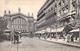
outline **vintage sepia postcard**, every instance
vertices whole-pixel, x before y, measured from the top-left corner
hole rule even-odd
[[[80,51],[80,0],[0,0],[0,51]]]

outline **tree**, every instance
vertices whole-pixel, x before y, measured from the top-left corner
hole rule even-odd
[[[7,29],[7,20],[1,18],[0,21],[0,31],[4,31],[3,30]]]

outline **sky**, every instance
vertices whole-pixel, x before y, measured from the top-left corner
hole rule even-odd
[[[31,16],[33,12],[34,16],[33,14],[35,20],[36,18],[37,20],[37,13],[42,6],[45,2],[47,0],[0,0],[0,16],[3,16],[4,14],[5,9],[7,13],[9,10],[12,14],[17,13],[18,13],[18,9],[20,6],[21,10],[21,14],[22,13],[26,15],[28,15],[29,12]]]

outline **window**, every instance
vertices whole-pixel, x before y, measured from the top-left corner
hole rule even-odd
[[[57,4],[55,2],[55,7],[57,7]]]
[[[55,13],[54,11],[54,15],[57,15],[56,11]]]
[[[24,33],[24,30],[23,31]]]
[[[48,11],[50,12],[52,10],[49,9]]]
[[[65,0],[61,0],[63,1],[64,4],[65,2]]]
[[[59,11],[61,15],[61,10],[59,10]]]
[[[59,2],[59,6],[61,6],[61,2]]]
[[[76,7],[77,6],[76,1],[73,1],[72,3],[73,7]]]
[[[67,9],[69,9],[69,6],[67,5],[64,7]]]
[[[63,7],[62,10],[65,11],[65,7]]]
[[[53,7],[51,7],[51,10],[53,10]]]

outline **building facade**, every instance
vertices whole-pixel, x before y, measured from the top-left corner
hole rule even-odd
[[[77,14],[77,0],[46,0],[46,1],[39,11],[38,10],[37,19],[37,29],[36,33],[41,33],[39,34],[43,33],[42,34],[46,32],[50,32],[49,33],[53,32],[55,34],[63,34],[61,35],[65,34],[65,35],[74,29],[77,29],[79,26],[79,22],[78,24],[79,20]],[[50,37],[50,34],[49,35]]]
[[[34,28],[34,20],[33,16],[27,15],[27,16],[23,14],[19,11],[18,13],[12,14],[11,15],[10,10],[7,14],[6,11],[4,11],[4,17],[3,15],[4,19],[8,20],[7,21],[7,26],[8,30],[12,31],[16,30],[15,31],[23,33],[29,34],[33,32],[35,31],[33,30]]]

